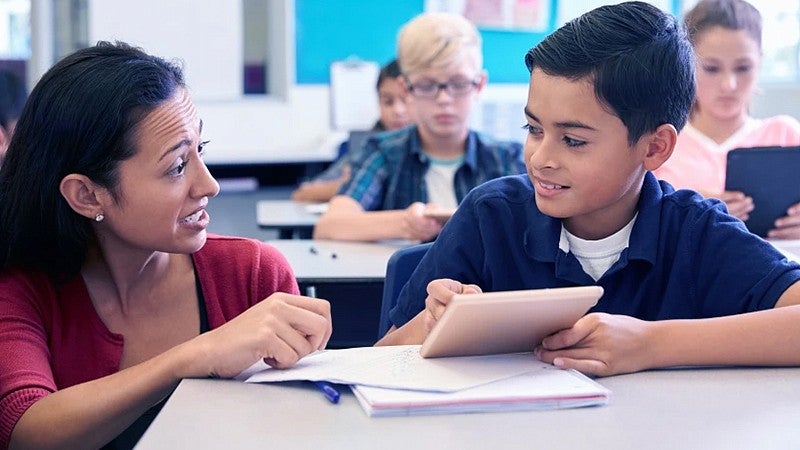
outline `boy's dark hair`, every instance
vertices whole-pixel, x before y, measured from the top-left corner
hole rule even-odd
[[[7,70],[0,70],[0,125],[4,130],[9,131],[9,125],[14,121],[18,119],[27,98],[27,93],[24,81],[14,73]]]
[[[380,89],[381,84],[387,79],[392,79],[397,78],[401,76],[401,71],[397,59],[393,59],[388,63],[381,68],[377,81],[376,85],[376,89]]]
[[[44,271],[52,276],[67,277],[79,272],[93,234],[89,219],[74,212],[60,193],[59,185],[63,177],[71,173],[82,174],[109,190],[118,201],[119,164],[136,153],[135,136],[139,124],[147,114],[172,97],[184,84],[182,68],[124,43],[99,42],[96,46],[82,49],[64,58],[47,71],[33,89],[20,117],[3,166],[0,170],[0,269],[12,267]]]
[[[632,146],[645,134],[666,123],[672,124],[679,132],[685,124],[695,95],[693,50],[680,23],[672,16],[647,3],[639,2],[627,2],[622,4],[599,7],[569,22],[550,35],[526,54],[525,61],[529,71],[538,68],[549,75],[569,78],[573,80],[588,78],[593,82],[596,98],[622,120],[628,131],[628,141]]]
[[[761,15],[755,7],[743,0],[701,0],[689,11],[684,15],[684,23],[692,45],[695,45],[699,35],[710,28],[717,26],[732,30],[745,30],[761,49],[762,25]]]

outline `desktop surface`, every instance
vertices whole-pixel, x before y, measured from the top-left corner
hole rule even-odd
[[[597,379],[613,393],[607,406],[563,410],[372,418],[366,415],[348,388],[343,387],[339,404],[332,404],[310,383],[252,384],[228,380],[189,379],[182,382],[138,445],[137,449],[176,448],[254,448],[397,449],[550,448],[559,449],[590,448],[594,450],[630,448],[664,449],[685,448],[722,449],[755,449],[800,448],[800,368],[701,368],[660,370]]]

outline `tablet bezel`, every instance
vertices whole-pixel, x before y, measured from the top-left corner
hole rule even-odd
[[[791,205],[800,202],[800,185],[797,181],[797,161],[800,161],[800,147],[794,146],[776,147],[753,147],[733,149],[727,153],[725,191],[740,191],[753,198],[755,209],[750,212],[745,224],[752,233],[765,237],[768,231],[774,227],[774,221],[778,218],[786,215],[788,209]]]
[[[510,353],[531,351],[548,335],[571,326],[600,300],[604,289],[599,286],[572,287],[495,292],[476,294],[456,294],[421,346],[420,353],[425,358]]]

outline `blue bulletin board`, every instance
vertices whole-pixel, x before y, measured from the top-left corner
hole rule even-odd
[[[446,4],[451,0],[399,0],[387,1],[365,0],[295,0],[296,36],[296,84],[328,84],[331,63],[355,57],[382,65],[394,58],[397,33],[404,23],[425,10],[427,4]],[[515,0],[521,4],[544,2],[549,15],[543,19],[542,25],[534,31],[512,28],[478,26],[483,40],[484,68],[488,71],[490,83],[527,83],[529,75],[523,61],[526,52],[559,26],[559,3],[563,10],[590,9],[601,4],[618,3],[614,0]],[[683,0],[650,0],[648,1],[675,14],[680,11]],[[495,0],[492,4],[508,2],[512,0]],[[478,6],[482,0],[474,0]]]
[[[328,84],[331,63],[353,56],[369,61],[375,61],[382,65],[395,57],[397,33],[403,24],[424,10],[424,0],[405,0],[385,1],[363,0],[295,0],[296,30],[296,70],[297,84]],[[488,72],[490,83],[528,83],[528,74],[523,61],[525,52],[546,36],[555,26],[555,14],[552,14],[548,28],[545,32],[531,32],[490,29],[480,29],[483,41],[484,66]],[[550,0],[551,11],[555,11],[557,0]]]

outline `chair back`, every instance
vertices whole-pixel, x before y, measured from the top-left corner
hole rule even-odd
[[[382,301],[379,322],[378,339],[382,338],[391,327],[391,322],[389,316],[389,312],[394,306],[401,291],[420,261],[433,243],[429,243],[419,244],[397,250],[390,258],[387,263],[386,275],[383,288]]]

